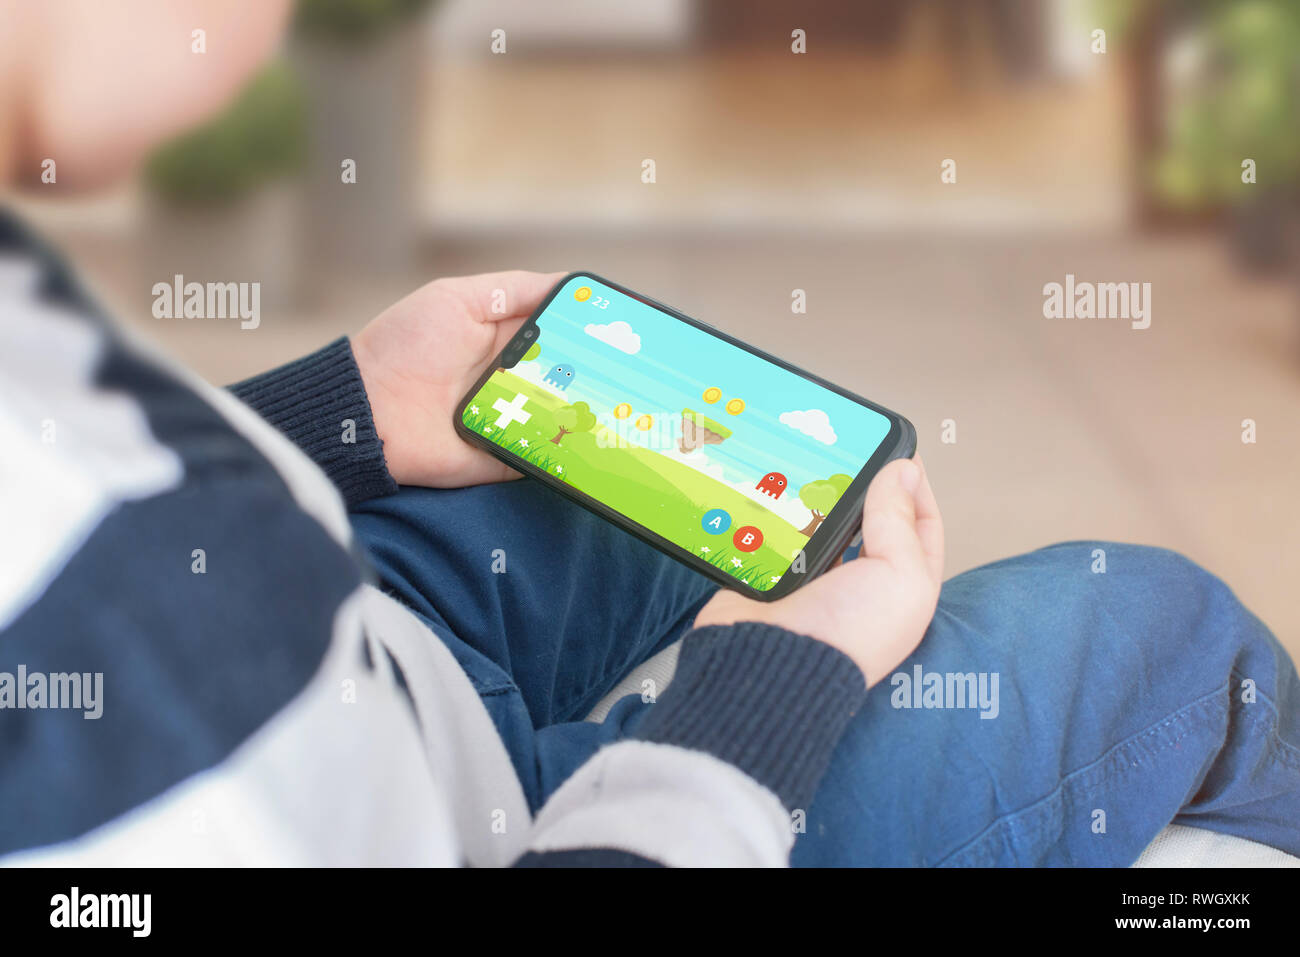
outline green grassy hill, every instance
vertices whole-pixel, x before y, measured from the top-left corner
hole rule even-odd
[[[558,445],[550,441],[559,431],[553,413],[567,401],[507,371],[497,371],[474,398],[463,419],[466,426],[540,468],[606,504],[756,588],[766,591],[808,541],[797,528],[736,490],[673,459],[643,448],[613,441],[614,436],[601,426],[590,432],[565,434]],[[491,407],[498,397],[510,401],[517,392],[527,396],[530,420],[499,429],[492,425],[499,414]],[[733,546],[732,532],[744,525],[753,525],[762,531],[765,543],[753,553],[742,553]],[[701,524],[703,513],[713,508],[724,508],[733,518],[728,532],[716,535],[706,533]],[[597,415],[610,410],[592,408]],[[604,448],[598,437],[605,432]]]

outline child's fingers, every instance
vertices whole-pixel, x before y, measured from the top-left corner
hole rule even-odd
[[[451,282],[465,282],[472,291],[476,312],[482,321],[493,322],[530,316],[545,296],[566,273],[539,273],[519,270],[480,274]]]
[[[499,316],[494,326],[494,333],[492,351],[493,358],[502,351],[511,340],[525,321],[523,317],[514,317],[503,319]]]
[[[945,541],[943,524],[938,504],[929,480],[927,471],[919,454],[914,459],[922,474],[915,497],[916,519],[916,529],[922,548],[926,555],[932,577],[935,582],[942,582],[945,551]]]
[[[923,477],[919,466],[911,460],[897,460],[886,465],[875,477],[869,486],[864,506],[863,529],[863,553],[867,558],[882,559],[901,571],[930,576],[929,562],[917,532],[917,511],[916,496]]]

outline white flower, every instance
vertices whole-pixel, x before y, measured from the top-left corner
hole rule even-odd
[[[556,472],[562,474],[564,470],[562,466],[556,466]]]
[[[481,411],[477,405],[471,405],[470,409],[471,413],[477,415]]]
[[[527,448],[529,445],[529,441],[526,439],[521,439],[520,442],[521,446]]]
[[[484,434],[491,434],[494,429],[490,426],[484,426]]]
[[[775,576],[771,576],[770,581],[773,583],[779,582],[781,580],[781,576],[777,575],[773,575]]]
[[[708,553],[712,550],[707,546],[701,546],[699,550],[703,553]]]
[[[740,559],[738,558],[731,559],[731,563],[735,568],[739,568],[743,567]]]

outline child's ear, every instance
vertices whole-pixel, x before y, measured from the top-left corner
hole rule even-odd
[[[0,84],[27,91],[25,101],[14,104],[19,115],[28,117],[22,149],[32,157],[57,156],[60,183],[81,189],[107,183],[129,172],[158,144],[220,112],[277,49],[293,6],[289,0],[131,0],[129,16],[120,4],[86,0],[51,0],[39,4],[8,0],[3,9],[15,8],[14,27],[0,49],[0,58],[10,49],[40,52],[20,59],[23,74],[14,87],[1,75]]]

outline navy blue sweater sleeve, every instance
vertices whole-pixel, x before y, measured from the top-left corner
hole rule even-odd
[[[847,724],[865,699],[867,690],[862,672],[850,658],[824,642],[758,622],[699,628],[685,636],[674,680],[635,731],[636,738],[704,751],[739,768],[774,793],[788,809],[807,809]]]
[[[849,721],[865,700],[867,689],[861,670],[842,652],[809,637],[760,623],[740,623],[728,626],[707,626],[685,636],[674,680],[633,734],[637,739],[705,752],[740,769],[777,796],[788,810],[807,809]],[[663,863],[625,848],[594,846],[529,852],[516,862],[516,867],[654,867]]]
[[[349,506],[368,499],[394,494],[398,487],[388,470],[363,382],[348,339],[344,336],[312,354],[229,387],[232,392],[301,448],[333,481]]]

